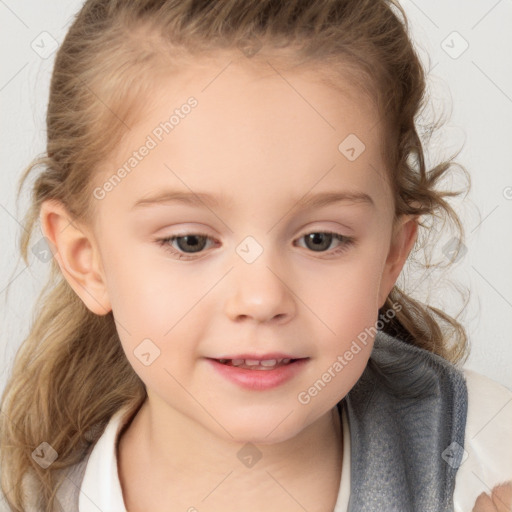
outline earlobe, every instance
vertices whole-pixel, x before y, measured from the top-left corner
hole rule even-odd
[[[43,202],[40,212],[41,227],[44,235],[54,246],[56,251],[54,256],[66,280],[90,311],[98,315],[105,315],[112,309],[110,304],[100,263],[100,256],[91,235],[83,226],[79,226],[73,219],[63,204],[55,200],[48,200]]]
[[[391,291],[416,241],[417,235],[418,217],[410,215],[402,218],[394,229],[389,251],[384,267],[379,292],[379,309],[383,306],[387,297]]]

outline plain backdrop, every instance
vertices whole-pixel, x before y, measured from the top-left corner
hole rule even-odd
[[[466,365],[512,389],[512,139],[512,2],[508,0],[404,0],[402,4],[409,18],[414,43],[428,71],[428,87],[434,113],[448,112],[448,120],[433,139],[428,151],[429,162],[464,147],[456,160],[468,170],[472,179],[472,190],[464,200],[453,200],[453,206],[462,217],[466,232],[465,251],[449,273],[434,272],[429,276],[417,274],[411,265],[408,279],[400,281],[414,289],[418,297],[426,299],[451,314],[457,313],[460,300],[448,283],[453,282],[469,290],[470,300],[461,319],[469,334],[471,353]],[[1,231],[0,280],[1,327],[0,332],[0,389],[4,388],[14,355],[28,332],[32,319],[32,306],[47,276],[49,264],[32,256],[28,268],[18,256],[18,237],[23,228],[20,223],[28,203],[28,190],[23,193],[20,204],[16,205],[16,189],[19,176],[33,158],[44,151],[46,106],[54,53],[82,2],[74,0],[27,1],[1,0],[0,67],[1,136],[0,227]],[[433,247],[433,256],[442,261],[450,257],[450,236],[447,232],[444,241]],[[34,244],[41,238],[35,235]],[[10,282],[9,295],[5,290]]]

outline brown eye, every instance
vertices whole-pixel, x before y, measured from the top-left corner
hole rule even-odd
[[[338,241],[339,243],[337,248],[332,251],[333,255],[339,254],[350,246],[355,241],[351,238],[334,232],[326,231],[328,232],[315,232],[309,233],[301,237],[300,239],[304,238],[306,247],[312,251],[322,253],[327,252],[333,241]]]
[[[311,249],[315,251],[321,251],[325,250],[329,248],[331,244],[334,236],[330,233],[312,233],[305,236],[306,246]]]
[[[198,252],[202,250],[206,245],[207,237],[200,235],[188,235],[182,236],[172,237],[172,240],[175,240],[179,249],[185,252],[191,251],[192,252]]]
[[[155,240],[157,243],[179,259],[186,259],[188,255],[192,255],[196,253],[201,253],[207,244],[207,240],[213,240],[208,235],[199,233],[189,233],[181,235],[175,235]]]

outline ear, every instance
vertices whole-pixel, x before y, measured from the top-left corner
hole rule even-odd
[[[99,252],[92,235],[86,228],[75,221],[63,204],[55,200],[48,200],[43,202],[40,212],[41,227],[44,235],[55,247],[56,251],[54,255],[66,280],[90,311],[98,315],[105,315],[111,311],[111,306],[108,297]]]
[[[385,263],[381,280],[379,294],[379,309],[383,306],[397,279],[417,238],[418,216],[408,215],[402,215],[396,222],[394,227],[389,250]]]

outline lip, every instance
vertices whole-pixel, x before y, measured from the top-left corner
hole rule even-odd
[[[309,358],[302,358],[271,370],[250,370],[224,364],[215,359],[207,358],[207,360],[218,373],[225,378],[230,381],[245,389],[260,391],[268,390],[280,386],[294,377],[304,368]],[[261,356],[249,355],[245,354],[231,357],[222,357],[218,359],[279,359],[284,358],[297,359],[283,354],[272,353]]]
[[[284,359],[301,359],[301,356],[294,356],[289,354],[274,352],[268,353],[259,355],[252,353],[246,353],[234,355],[224,355],[214,359],[240,359],[261,360]]]

